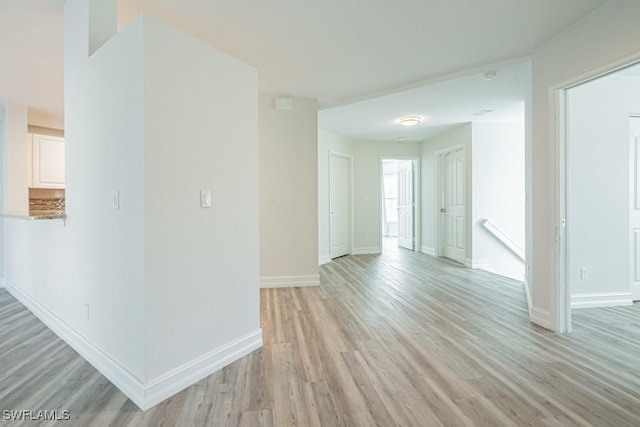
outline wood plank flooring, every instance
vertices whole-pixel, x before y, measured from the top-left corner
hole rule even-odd
[[[128,399],[6,292],[0,289],[0,425],[33,425],[1,420],[3,409],[70,410],[71,420],[41,425],[111,426],[559,426],[640,426],[640,306],[574,311],[574,334],[558,335],[529,324],[523,287],[512,281],[405,250],[391,249],[383,255],[346,256],[321,267],[321,287],[309,288],[271,289],[261,290],[261,310],[265,346],[142,414]]]

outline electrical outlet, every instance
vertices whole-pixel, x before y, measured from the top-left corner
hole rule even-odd
[[[589,271],[587,267],[581,267],[580,270],[580,276],[581,280],[585,280],[589,279]]]
[[[112,205],[114,210],[119,210],[120,208],[120,198],[119,191],[117,191],[112,194]]]
[[[85,303],[84,305],[85,309],[86,319],[89,320],[90,320],[90,307],[89,303]]]

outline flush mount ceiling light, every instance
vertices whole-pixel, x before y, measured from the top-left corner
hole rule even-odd
[[[410,116],[405,116],[398,119],[398,123],[404,126],[410,127],[419,124],[422,120],[422,116],[412,115]]]

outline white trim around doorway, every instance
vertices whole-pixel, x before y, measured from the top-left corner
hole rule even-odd
[[[567,214],[568,200],[567,188],[569,188],[569,163],[567,162],[569,151],[567,127],[567,91],[572,88],[620,70],[636,63],[640,62],[640,52],[636,52],[590,71],[549,86],[549,102],[551,107],[549,112],[550,132],[550,141],[555,142],[556,156],[556,195],[555,226],[556,243],[555,270],[552,265],[552,274],[555,291],[552,295],[549,327],[556,332],[571,332],[571,319],[572,301],[570,285],[569,259],[570,255],[569,241],[570,225]]]
[[[383,201],[382,203],[384,181],[383,172],[383,160],[412,160],[413,164],[414,186],[413,190],[414,194],[414,251],[421,252],[422,211],[421,192],[421,156],[394,156],[379,156],[378,166],[379,170],[379,178],[378,205],[380,218],[378,226],[379,234],[379,254],[382,250],[383,244],[382,227],[383,215],[382,217]]]

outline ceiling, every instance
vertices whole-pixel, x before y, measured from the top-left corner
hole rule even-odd
[[[143,10],[245,61],[258,69],[260,89],[284,95],[318,98],[319,106],[326,108],[389,93],[483,65],[528,55],[537,46],[603,4],[607,0],[395,0],[370,0],[366,2],[354,0],[326,0],[313,2],[296,0],[244,1],[218,0],[119,0],[119,19],[121,27]],[[46,114],[59,115],[63,114],[62,63],[62,9],[64,0],[0,0],[0,101],[26,105]]]
[[[7,103],[28,106],[44,114],[61,117],[63,113],[63,56],[62,9],[64,0],[0,0],[0,103]]]
[[[422,141],[436,136],[464,122],[524,122],[524,102],[529,91],[531,63],[527,58],[523,60],[489,66],[463,76],[429,84],[416,88],[320,111],[318,117],[318,127],[355,140],[378,141]],[[397,122],[399,117],[416,114],[424,119],[421,123],[412,127],[404,127]],[[491,80],[484,78],[487,72],[495,72],[495,79]]]

